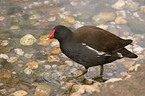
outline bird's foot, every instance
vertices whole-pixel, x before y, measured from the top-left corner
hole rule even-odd
[[[103,82],[107,81],[107,79],[103,79],[103,76],[101,75],[98,76],[93,78],[92,79],[96,81]]]

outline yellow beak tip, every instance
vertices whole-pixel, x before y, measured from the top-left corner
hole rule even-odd
[[[50,38],[47,38],[46,41],[50,40]]]

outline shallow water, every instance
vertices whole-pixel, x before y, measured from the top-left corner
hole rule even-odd
[[[59,46],[58,41],[54,40],[46,41],[45,40],[51,32],[52,29],[57,25],[64,25],[68,27],[73,31],[79,27],[86,25],[91,25],[98,26],[115,34],[123,38],[130,39],[134,40],[133,45],[135,46],[128,45],[126,48],[140,56],[136,59],[125,58],[123,59],[114,61],[110,64],[105,65],[104,70],[104,79],[117,78],[124,77],[128,71],[131,67],[144,62],[145,48],[145,33],[144,29],[145,21],[145,9],[143,0],[135,1],[126,0],[126,6],[121,6],[118,8],[114,7],[117,0],[108,1],[106,0],[43,0],[1,0],[0,3],[0,59],[0,80],[0,88],[8,90],[6,95],[8,95],[20,89],[24,89],[24,87],[20,86],[21,83],[10,81],[16,78],[21,82],[26,82],[32,85],[36,86],[34,80],[39,78],[42,84],[46,83],[45,80],[49,82],[47,85],[56,90],[55,91],[51,91],[51,95],[63,93],[67,90],[67,88],[62,90],[60,87],[64,86],[68,81],[64,81],[68,77],[74,76],[80,73],[84,70],[83,66],[75,63],[65,56],[60,52],[52,53],[53,50],[57,48],[59,51]],[[87,84],[81,81],[85,78],[91,81],[93,77],[99,75],[99,66],[90,68],[88,72],[83,79],[73,79],[74,82],[80,84]],[[29,45],[23,41],[27,45],[23,45],[20,41],[26,34],[30,34],[35,38],[32,38],[34,42]],[[33,96],[33,94],[37,94],[34,87],[30,86],[32,87],[25,89],[29,96]],[[13,92],[8,92],[12,87],[16,88]],[[99,20],[92,18],[97,15],[99,16],[96,18],[102,18]],[[13,86],[7,86],[10,84],[13,84]],[[40,79],[42,78],[43,76],[44,81]],[[103,13],[103,15],[99,15],[100,13]],[[8,74],[10,75],[5,78]],[[34,91],[31,90],[34,89]]]

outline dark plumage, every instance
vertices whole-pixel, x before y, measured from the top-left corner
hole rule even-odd
[[[101,65],[102,69],[100,73],[102,76],[103,74],[103,65],[107,63],[111,62],[115,60],[120,59],[123,57],[133,58],[137,58],[137,55],[129,51],[125,48],[124,47],[132,43],[132,40],[129,39],[125,40],[109,32],[97,27],[93,26],[84,26],[77,29],[77,30],[73,32],[65,26],[59,25],[53,29],[52,33],[49,37],[50,39],[55,38],[60,42],[60,47],[63,53],[71,59],[78,63],[82,65],[87,69],[90,67],[94,66]],[[87,72],[86,70],[83,74]]]

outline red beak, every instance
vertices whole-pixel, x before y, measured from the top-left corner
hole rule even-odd
[[[55,29],[53,29],[51,35],[47,38],[51,39],[54,38]]]

